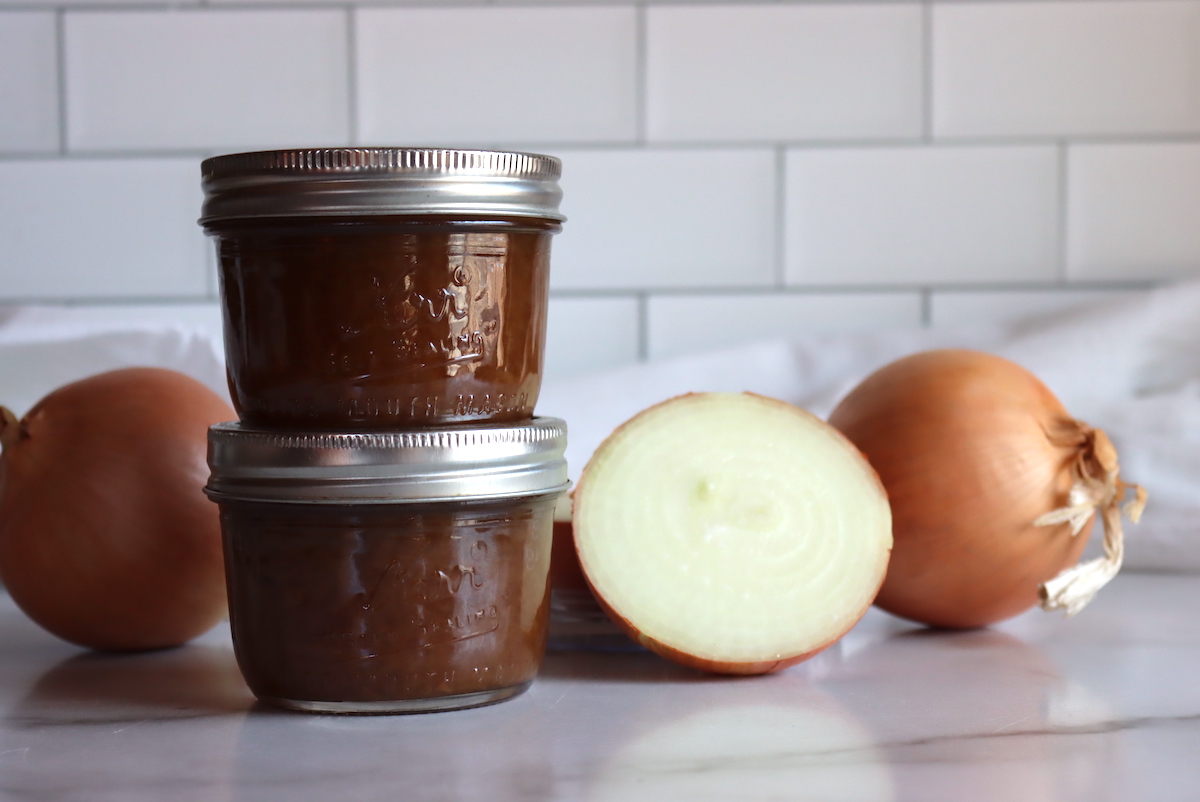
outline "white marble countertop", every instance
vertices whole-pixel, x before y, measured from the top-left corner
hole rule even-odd
[[[93,655],[59,642],[27,621],[5,596],[0,603],[0,800],[418,800],[782,800],[913,801],[1197,800],[1200,792],[1200,576],[1122,575],[1075,620],[1035,611],[991,630],[957,633],[923,631],[873,610],[841,644],[806,664],[763,678],[721,678],[686,671],[649,654],[552,653],[531,690],[515,700],[480,709],[412,716],[340,717],[279,712],[256,705],[239,678],[225,626],[182,649],[133,656]]]

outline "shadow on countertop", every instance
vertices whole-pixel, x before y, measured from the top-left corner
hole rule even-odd
[[[6,716],[9,726],[19,728],[124,721],[134,718],[141,720],[164,720],[215,716],[246,712],[256,702],[240,675],[232,650],[214,646],[192,644],[176,648],[150,652],[123,654],[91,652],[76,655],[54,666],[36,681],[22,700]]]

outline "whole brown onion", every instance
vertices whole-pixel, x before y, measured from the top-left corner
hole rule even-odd
[[[18,606],[46,630],[73,643],[101,650],[141,650],[176,646],[208,630],[227,613],[218,508],[205,497],[207,426],[236,416],[228,404],[204,385],[178,372],[154,368],[128,368],[100,374],[59,388],[40,400],[20,422],[6,409],[0,427],[0,576]]]
[[[1120,480],[1116,451],[1104,433],[1072,418],[1047,387],[1025,368],[994,355],[966,350],[937,350],[916,354],[896,361],[871,374],[841,401],[828,420],[864,453],[886,488],[893,512],[894,544],[888,571],[875,604],[895,614],[934,626],[965,628],[984,626],[1013,616],[1041,602],[1044,608],[1077,612],[1119,568],[1121,557],[1120,503],[1127,490],[1137,490],[1137,500],[1126,509],[1135,521],[1145,499],[1143,490]],[[1105,558],[1069,569],[1079,559],[1095,512],[1105,520]]]

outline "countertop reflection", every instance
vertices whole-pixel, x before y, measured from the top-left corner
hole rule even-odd
[[[765,678],[722,678],[689,671],[646,653],[552,652],[529,693],[493,707],[414,716],[338,717],[279,712],[257,705],[240,680],[225,626],[180,649],[140,655],[103,655],[80,651],[41,632],[0,596],[0,799],[77,800],[539,800],[843,800],[859,802],[990,800],[1194,800],[1200,797],[1200,596],[1200,576],[1122,575],[1074,620],[1035,611],[993,629],[967,632],[927,631],[873,610],[839,645],[807,663]]]

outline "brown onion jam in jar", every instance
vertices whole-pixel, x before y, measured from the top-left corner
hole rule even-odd
[[[348,148],[234,154],[206,160],[201,167],[206,198],[201,222],[217,244],[229,388],[241,421],[268,428],[357,430],[523,420],[531,417],[541,384],[552,235],[561,227],[558,159],[535,154],[412,148]]]
[[[237,662],[252,692],[264,702],[291,709],[317,712],[392,713],[454,709],[498,702],[520,693],[533,680],[545,650],[548,630],[551,533],[555,503],[566,487],[565,424],[554,418],[537,418],[515,426],[481,425],[399,433],[287,434],[229,422],[210,429],[210,479],[206,492],[220,505],[232,631]]]

